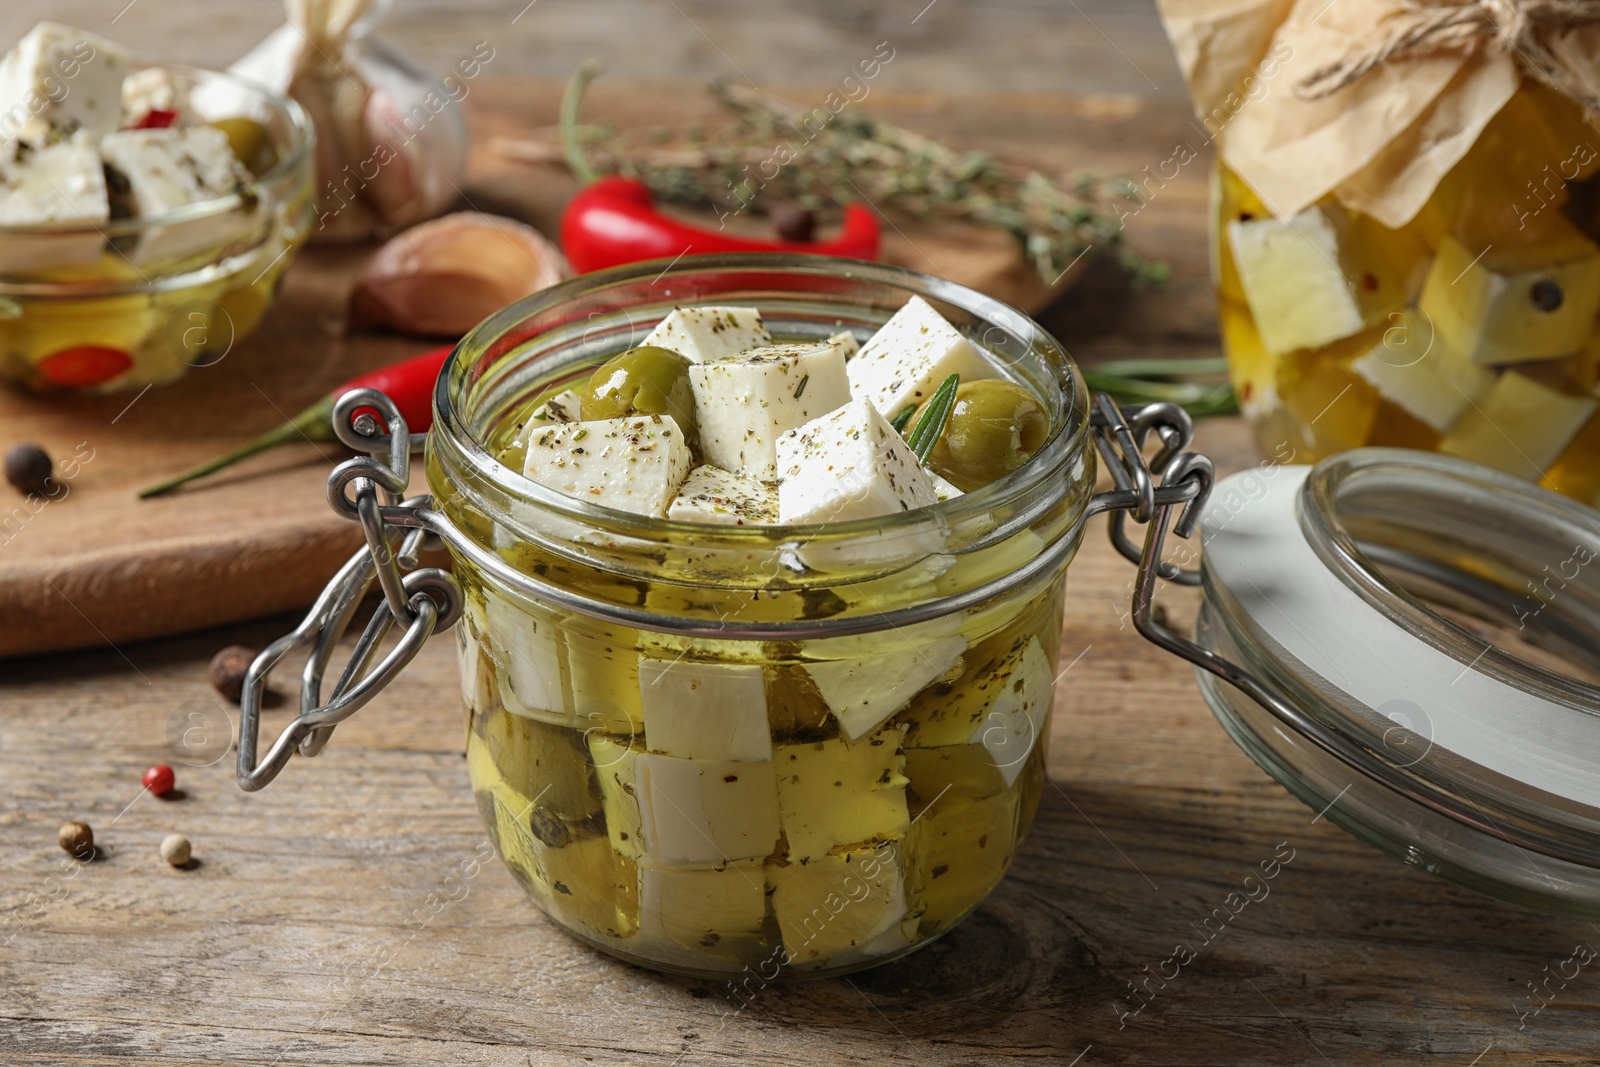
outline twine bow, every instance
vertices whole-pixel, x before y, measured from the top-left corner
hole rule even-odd
[[[1548,48],[1546,35],[1579,27],[1600,25],[1600,0],[1441,0],[1435,4],[1405,0],[1398,10],[1377,28],[1377,40],[1369,46],[1357,48],[1339,60],[1310,72],[1295,88],[1302,99],[1322,99],[1360,80],[1375,67],[1392,61],[1452,54],[1472,55],[1489,46],[1516,57],[1522,70],[1582,105],[1591,115],[1600,111],[1595,77],[1586,78]]]

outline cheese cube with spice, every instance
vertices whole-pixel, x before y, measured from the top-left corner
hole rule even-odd
[[[984,745],[1009,788],[1014,783],[1045,729],[1053,698],[1054,676],[1047,656],[1037,638],[1031,638],[1023,649],[1019,664],[995,698],[990,710],[976,728],[971,742]]]
[[[907,918],[903,866],[894,846],[879,847],[823,857],[809,862],[767,866],[767,879],[772,907],[783,942],[787,962],[800,969],[832,965],[847,951],[872,943]]]
[[[573,388],[563,391],[548,399],[537,407],[528,419],[529,425],[545,425],[580,421],[581,390]]]
[[[530,480],[590,504],[662,518],[693,465],[682,431],[670,416],[638,416],[626,418],[553,424],[535,429],[529,436],[524,473]]]
[[[1485,396],[1453,426],[1440,443],[1439,450],[1522,478],[1535,479],[1563,453],[1600,405],[1594,397],[1571,396],[1512,369],[1504,372]]]
[[[586,739],[599,784],[608,837],[613,848],[618,854],[636,861],[645,855],[648,847],[644,837],[638,796],[636,760],[644,752],[637,739],[609,737],[600,733],[589,733]]]
[[[845,736],[853,740],[865,736],[910,702],[923,689],[943,677],[957,665],[967,647],[967,639],[959,635],[940,636],[920,631],[894,639],[889,635],[872,635],[872,641],[854,636],[810,643],[808,654],[830,658],[805,664],[804,670],[840,724]]]
[[[1298,349],[1315,347],[1360,332],[1368,322],[1352,286],[1342,271],[1338,231],[1321,208],[1312,207],[1288,219],[1267,218],[1228,222],[1227,235],[1245,296],[1266,351],[1275,355]]]
[[[777,440],[779,519],[786,524],[837,522],[895,514],[938,502],[931,479],[902,437],[869,401],[857,398],[841,408],[787,432]]]
[[[742,968],[743,961],[760,955],[760,934],[766,913],[766,881],[762,863],[754,862],[703,870],[675,870],[641,866],[639,870],[640,919],[637,940],[641,949],[655,959],[697,969],[718,966],[715,957],[723,957],[730,972]]]
[[[738,526],[753,525],[770,525],[778,523],[778,501],[776,487],[714,466],[695,467],[668,508],[667,517],[679,521]]]
[[[129,74],[121,86],[122,124],[123,128],[138,128],[148,123],[150,127],[195,125],[204,121],[194,111],[187,86],[180,82],[180,75],[164,67],[150,67]],[[154,113],[165,113],[172,117],[163,123],[151,121]]]
[[[36,147],[18,139],[0,147],[0,226],[62,225],[84,229],[80,234],[10,234],[0,239],[0,272],[25,272],[96,263],[106,242],[99,231],[110,215],[101,159],[84,134],[69,139]]]
[[[713,663],[680,656],[670,660],[641,656],[638,666],[638,682],[645,736],[650,751],[690,759],[762,761],[772,758],[771,734],[768,724],[763,667],[759,664]]]
[[[771,343],[771,338],[757,308],[740,306],[702,306],[674,309],[645,338],[641,345],[661,347],[677,353],[693,363],[724,358]]]
[[[69,136],[83,129],[94,140],[116,131],[122,116],[122,86],[129,69],[129,52],[120,46],[93,34],[54,23],[41,21],[0,60],[0,132],[4,138],[19,135],[43,141],[50,134]]]
[[[860,343],[851,331],[842,331],[829,336],[828,340],[841,347],[847,360],[858,352],[860,348]]]
[[[831,340],[819,343],[764,346],[728,358],[704,361],[689,367],[703,454],[710,464],[768,482],[777,478],[776,441],[784,433],[843,406],[851,399],[843,347]]]
[[[642,860],[654,866],[702,869],[739,861],[761,859],[773,853],[780,832],[773,763],[693,759],[647,753],[634,757],[635,785],[644,849]]]
[[[1408,310],[1395,313],[1382,339],[1352,363],[1351,368],[1375,387],[1378,393],[1439,432],[1447,431],[1460,416],[1495,384],[1496,372],[1472,362],[1466,354],[1436,334],[1428,320]]]
[[[773,752],[780,816],[791,862],[809,862],[846,847],[862,847],[901,837],[909,827],[904,756],[899,753],[904,727],[893,727],[854,741],[839,738],[776,746]]]
[[[209,126],[122,131],[106,136],[100,144],[114,216],[152,218],[194,204],[239,193],[254,179],[233,153],[225,132]],[[256,220],[253,203],[196,219],[146,228],[126,255],[136,264],[179,258],[219,248],[247,233]]]
[[[892,418],[905,408],[925,402],[949,374],[958,373],[962,382],[995,377],[997,372],[970,342],[921,297],[914,296],[894,314],[848,362],[851,396],[869,401],[884,417]]]

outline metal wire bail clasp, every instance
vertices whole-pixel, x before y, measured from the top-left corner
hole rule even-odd
[[[254,792],[273,780],[296,750],[308,758],[321,752],[336,725],[356,712],[409,664],[430,636],[453,625],[461,613],[462,595],[452,575],[436,568],[417,569],[420,553],[433,535],[423,524],[395,525],[393,521],[425,510],[432,500],[426,495],[400,500],[409,482],[411,448],[420,445],[423,435],[412,435],[392,399],[377,390],[363,389],[345,394],[336,404],[332,424],[341,443],[366,454],[341,463],[328,478],[327,497],[334,511],[361,524],[367,544],[342,566],[297,628],[265,649],[249,666],[242,692],[237,778],[242,789]],[[261,704],[267,676],[288,653],[307,644],[313,646],[302,673],[299,712],[258,765],[256,761]],[[384,596],[338,678],[326,705],[320,702],[324,676],[335,649],[376,577]],[[380,659],[378,649],[397,620],[405,624],[404,634]]]

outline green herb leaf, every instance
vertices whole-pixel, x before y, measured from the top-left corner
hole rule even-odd
[[[904,435],[907,425],[914,414],[916,410],[916,405],[909,405],[903,409],[890,420],[891,424],[896,431]]]
[[[907,442],[920,463],[925,464],[934,446],[943,434],[956,402],[956,394],[959,383],[959,374],[951,374],[940,385],[930,399],[923,415],[907,438]]]

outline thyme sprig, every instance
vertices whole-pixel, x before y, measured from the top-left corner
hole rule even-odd
[[[1081,172],[1061,180],[981,151],[961,150],[881,120],[854,105],[832,116],[824,109],[808,110],[721,78],[710,89],[733,121],[715,129],[703,123],[622,133],[603,126],[574,126],[578,101],[595,71],[587,64],[570,85],[563,111],[566,158],[574,167],[638,177],[662,200],[711,207],[721,216],[764,211],[766,203],[789,202],[815,210],[829,210],[854,199],[919,219],[954,219],[1000,229],[1015,235],[1041,279],[1051,284],[1088,252],[1113,253],[1138,287],[1165,281],[1167,265],[1150,261],[1124,247],[1118,204],[1140,204],[1137,188],[1130,179]]]

